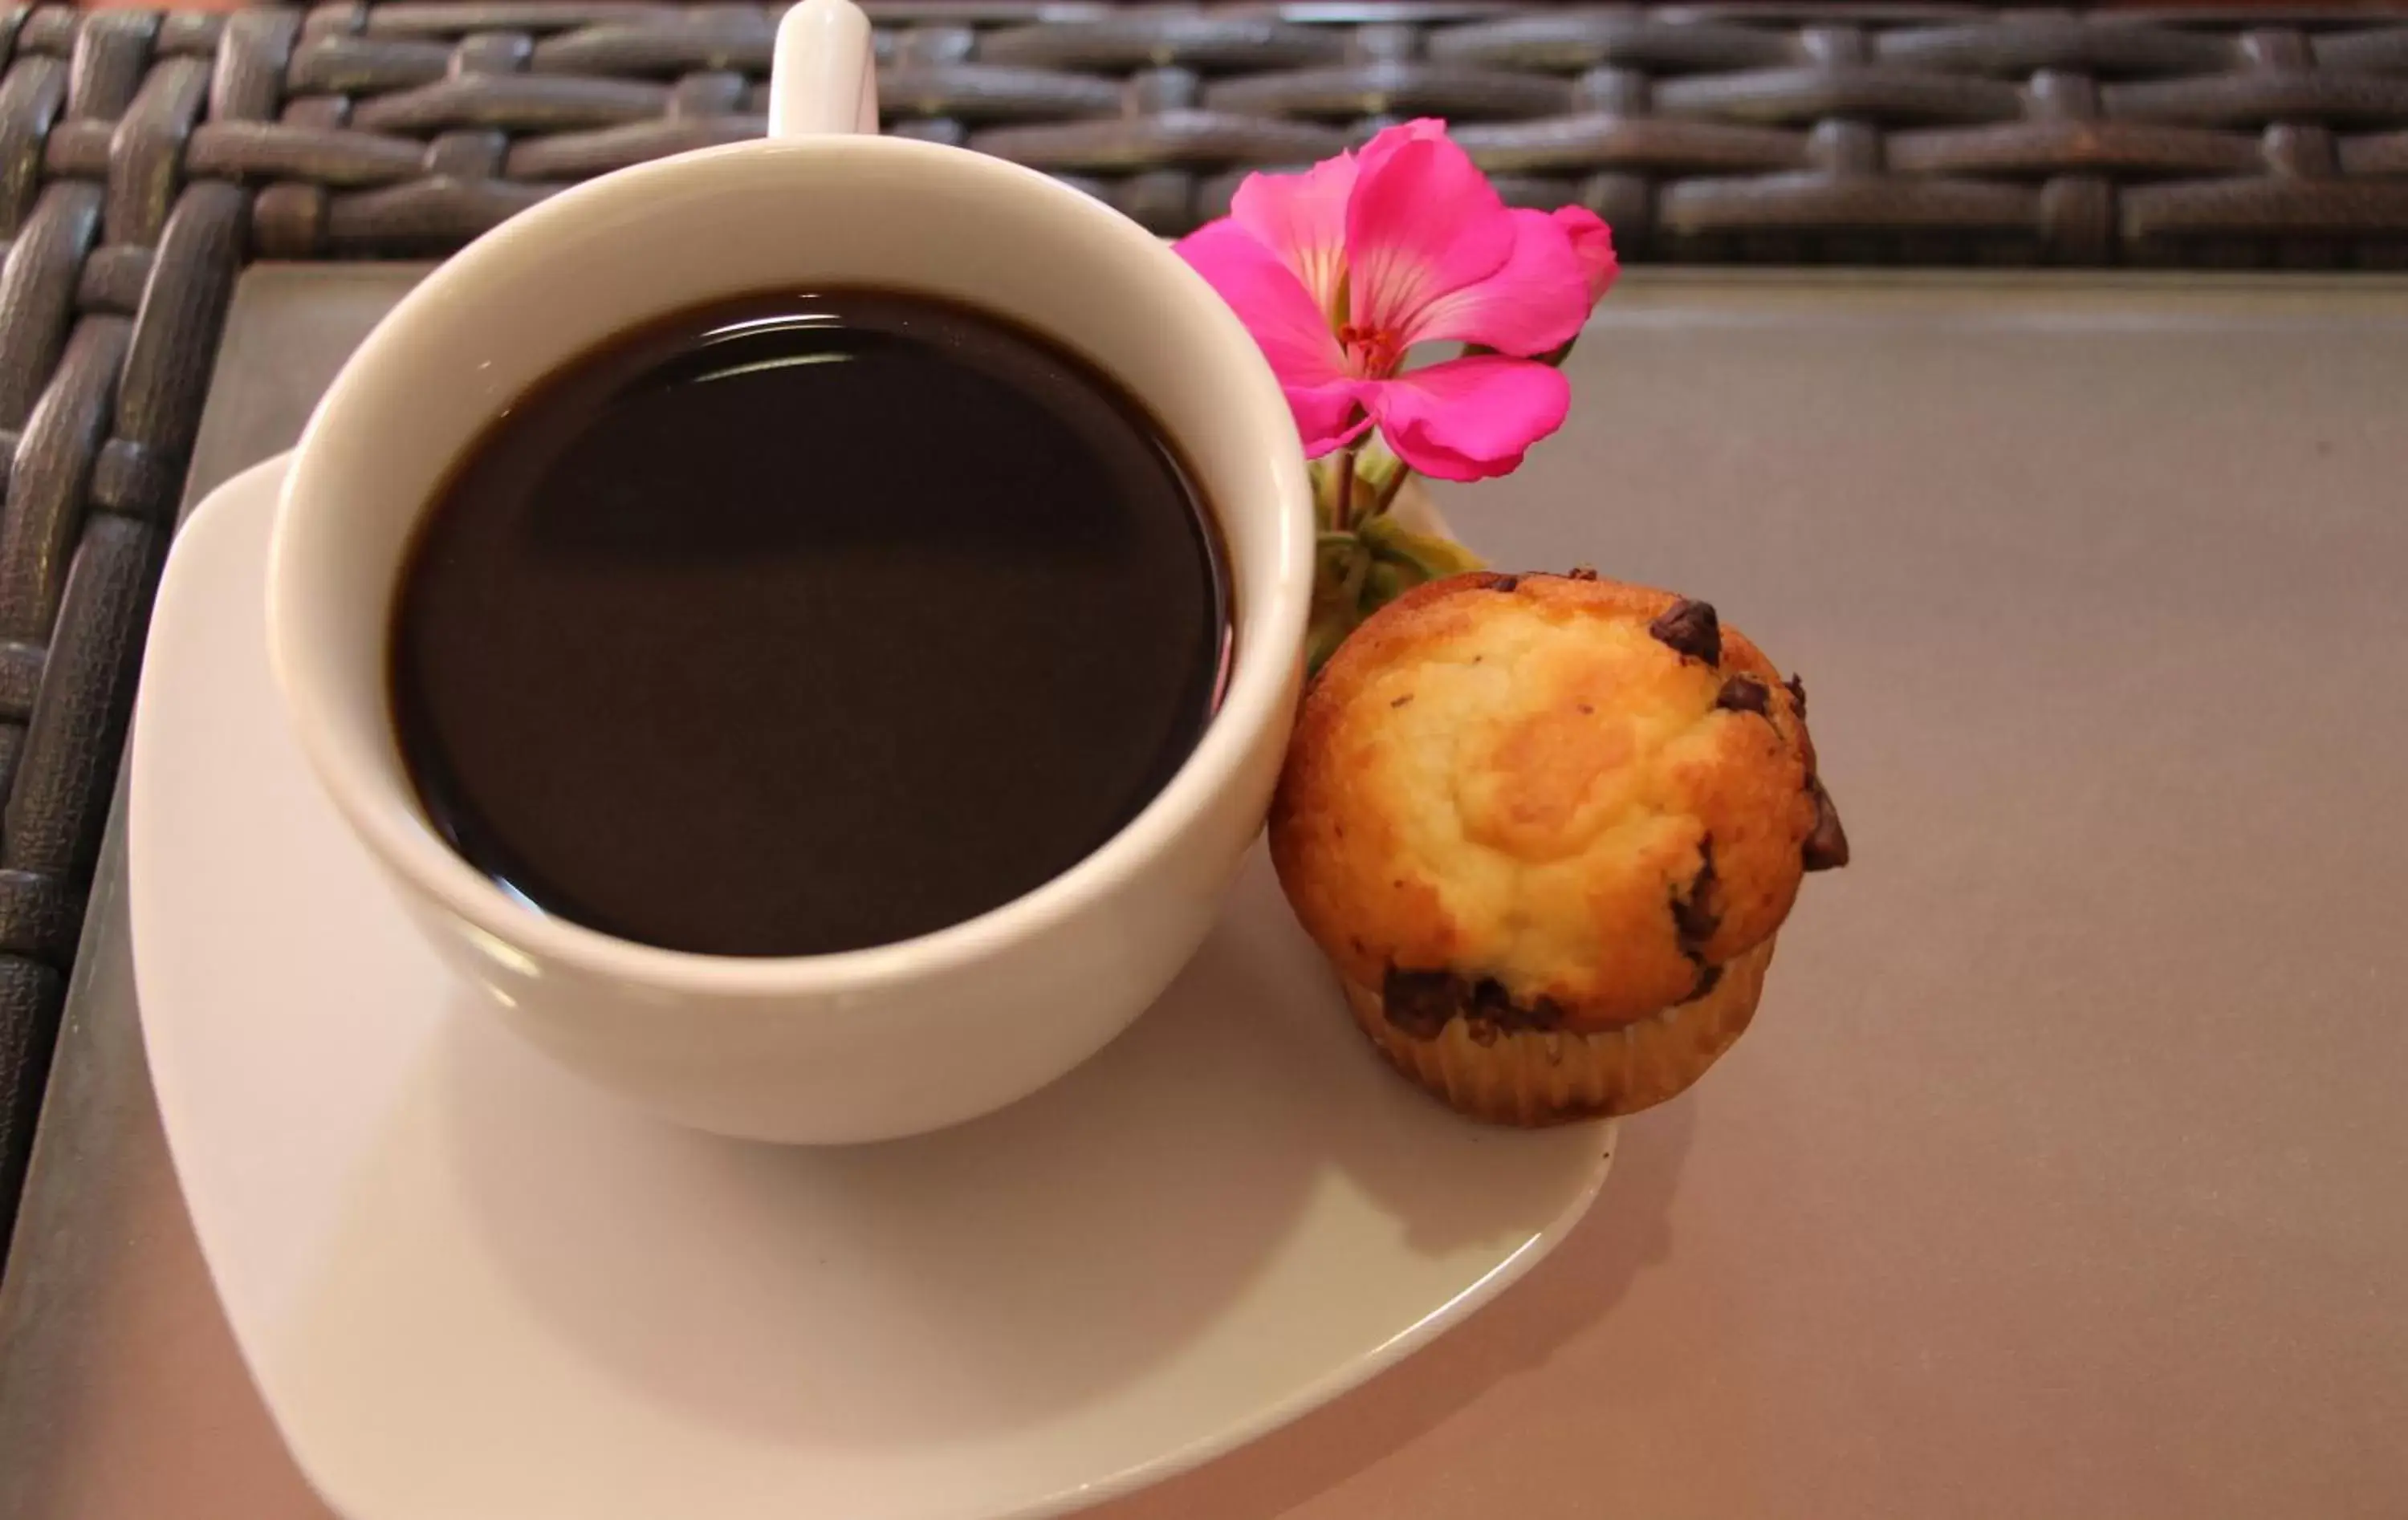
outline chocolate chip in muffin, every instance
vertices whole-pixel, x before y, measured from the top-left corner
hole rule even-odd
[[[1816,818],[1812,831],[1803,843],[1801,852],[1804,869],[1808,871],[1828,870],[1846,866],[1850,859],[1850,846],[1833,800],[1818,777],[1809,779],[1808,787],[1816,806]]]
[[[1801,676],[1794,673],[1784,684],[1792,697],[1796,715],[1802,720],[1807,713],[1807,693]]]
[[[1382,991],[1383,1010],[1389,1023],[1417,1040],[1436,1039],[1460,1007],[1464,991],[1460,978],[1445,971],[1415,971],[1391,967],[1384,976]]]
[[[1501,982],[1494,978],[1483,978],[1468,986],[1465,1000],[1468,1014],[1483,1020],[1498,1021],[1512,1014],[1512,997]]]
[[[1505,575],[1495,578],[1488,582],[1488,589],[1495,592],[1511,593],[1518,589],[1520,577],[1513,575]]]
[[[1436,1039],[1451,1020],[1462,1016],[1472,1038],[1484,1046],[1494,1042],[1500,1031],[1550,1030],[1561,1027],[1564,1010],[1554,999],[1542,997],[1528,1004],[1517,1001],[1500,981],[1488,977],[1471,979],[1448,971],[1413,971],[1391,967],[1383,978],[1382,997],[1383,1013],[1390,1024],[1418,1040]]]
[[[1699,842],[1700,865],[1685,895],[1672,898],[1671,912],[1684,953],[1696,960],[1705,942],[1711,939],[1721,925],[1720,888],[1713,859],[1713,842],[1710,835]]]
[[[1493,978],[1482,978],[1469,989],[1469,1011],[1473,1017],[1503,1028],[1516,1030],[1546,1030],[1560,1027],[1563,1011],[1553,999],[1542,997],[1526,1005],[1516,1000],[1503,983]]]
[[[1769,689],[1761,682],[1748,676],[1734,676],[1727,680],[1717,695],[1715,706],[1722,710],[1769,715],[1770,706]]]
[[[1718,616],[1711,604],[1683,597],[1650,624],[1649,634],[1684,656],[1698,659],[1711,667],[1720,664],[1721,638]]]
[[[1566,574],[1565,579],[1577,581],[1596,581],[1598,578],[1598,572],[1591,566],[1578,566]]]

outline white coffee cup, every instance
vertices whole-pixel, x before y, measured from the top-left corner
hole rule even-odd
[[[864,1140],[941,1127],[1016,1100],[1081,1063],[1142,1012],[1197,948],[1265,812],[1291,723],[1311,586],[1313,521],[1297,434],[1280,388],[1248,334],[1207,284],[1154,237],[1094,200],[1028,170],[957,149],[876,136],[869,26],[848,0],[808,0],[781,23],[773,72],[769,138],[638,165],[570,190],[516,217],[441,266],[398,306],[345,366],[308,425],[282,489],[268,572],[268,642],[290,719],[318,778],[429,940],[487,992],[505,1023],[565,1067],[670,1119],[728,1135],[807,1143]],[[411,534],[450,469],[495,415],[550,372],[644,320],[734,294],[861,284],[958,298],[1048,334],[1126,383],[1177,443],[1215,514],[1231,565],[1236,657],[1223,703],[1184,767],[1124,831],[1059,877],[989,913],[907,941],[821,957],[745,959],[679,953],[617,939],[530,909],[452,853],[423,813],[396,747],[386,691],[391,609]]]

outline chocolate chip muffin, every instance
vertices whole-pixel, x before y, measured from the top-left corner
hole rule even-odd
[[[1270,820],[1270,845],[1282,882],[1304,926],[1338,968],[1358,1023],[1398,1068],[1466,1113],[1496,1122],[1536,1125],[1637,1111],[1687,1088],[1746,1028],[1803,871],[1845,865],[1848,850],[1805,726],[1805,691],[1702,603],[1581,572],[1565,575],[1465,574],[1425,585],[1378,611],[1341,646],[1308,691]]]

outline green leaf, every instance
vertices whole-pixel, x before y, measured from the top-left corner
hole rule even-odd
[[[1361,524],[1358,536],[1377,561],[1408,566],[1425,581],[1483,568],[1484,562],[1461,545],[1450,539],[1410,532],[1383,514]]]
[[[1421,582],[1422,578],[1406,566],[1388,561],[1374,562],[1367,579],[1361,599],[1361,609],[1367,616]]]

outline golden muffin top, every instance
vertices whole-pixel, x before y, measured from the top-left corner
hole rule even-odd
[[[1801,684],[1783,681],[1761,652],[1699,602],[1579,572],[1565,576],[1470,573],[1426,584],[1380,609],[1340,648],[1307,693],[1270,820],[1272,855],[1303,925],[1354,982],[1383,992],[1395,1017],[1421,1000],[1435,1023],[1459,1011],[1503,1024],[1591,1031],[1627,1024],[1710,991],[1725,964],[1770,937],[1789,911],[1803,870],[1844,864],[1847,842],[1817,777]]]

